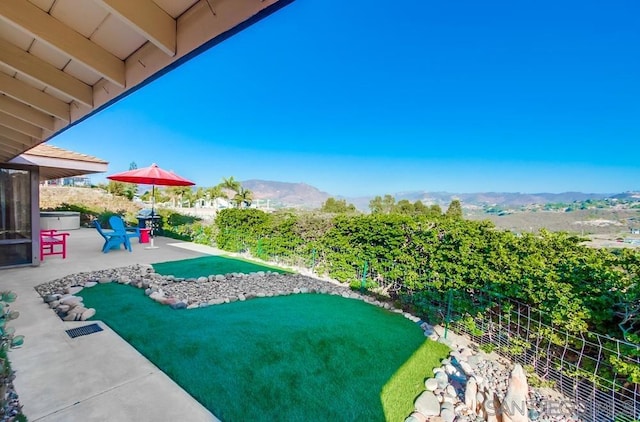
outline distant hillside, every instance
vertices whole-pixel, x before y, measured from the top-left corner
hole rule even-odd
[[[132,202],[122,197],[112,195],[101,189],[92,189],[85,187],[53,186],[40,186],[40,201],[39,205],[41,209],[46,209],[55,208],[65,204],[69,204],[82,205],[88,208],[100,210],[123,210],[134,214],[137,213],[142,206],[141,204]]]
[[[552,203],[571,203],[575,201],[598,200],[608,198],[627,199],[640,198],[640,194],[631,192],[616,195],[606,194],[596,194],[576,192],[554,193],[518,193],[496,192],[464,193],[413,191],[394,193],[395,201],[406,200],[413,202],[420,200],[427,205],[437,204],[444,208],[448,206],[452,200],[457,199],[461,201],[464,208],[482,207],[487,206],[511,207],[516,208],[529,205],[542,205]],[[364,211],[368,210],[369,202],[373,197],[359,197],[357,198],[346,198],[347,201],[352,203],[359,209]]]
[[[415,192],[403,192],[395,194],[396,200],[407,199],[411,201],[421,200],[427,204],[434,204],[447,205],[454,199],[458,199],[465,205],[472,205],[481,206],[488,205],[511,206],[521,206],[535,204],[560,203],[570,203],[576,201],[584,201],[590,199],[602,199],[612,197],[612,194],[596,194],[576,192],[552,193],[517,193],[495,192],[466,193],[430,192],[419,191]]]
[[[392,194],[397,201],[405,199],[414,202],[419,200],[428,205],[435,204],[445,207],[454,199],[460,200],[465,208],[489,206],[512,207],[521,207],[527,205],[557,203],[571,203],[575,201],[598,200],[607,198],[626,199],[640,199],[640,192],[628,192],[617,194],[585,193],[579,192],[549,193],[520,193],[498,192],[463,193],[411,191]],[[279,207],[291,207],[311,209],[320,207],[329,197],[335,197],[353,204],[360,210],[365,212],[369,210],[369,203],[373,196],[357,197],[345,197],[324,192],[314,187],[304,183],[294,183],[260,180],[249,180],[242,182],[243,187],[254,192],[254,198],[260,200],[271,200],[271,206]],[[380,192],[380,197],[386,194]]]
[[[311,209],[320,207],[331,195],[305,183],[294,183],[259,180],[248,180],[241,183],[244,188],[253,192],[254,200],[270,200],[271,207],[291,207]]]

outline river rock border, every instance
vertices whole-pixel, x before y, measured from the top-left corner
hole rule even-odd
[[[337,295],[347,298],[358,299],[403,315],[414,322],[420,322],[419,318],[395,308],[391,304],[351,290],[348,286],[332,280],[315,278],[298,274],[282,274],[274,272],[236,273],[194,278],[181,278],[170,275],[162,275],[155,273],[153,267],[145,265],[132,265],[132,266],[74,274],[35,286],[36,291],[43,297],[44,301],[64,319],[76,306],[82,306],[82,299],[79,295],[83,288],[90,288],[99,283],[116,283],[134,286],[145,290],[145,294],[155,301],[169,306],[174,309],[190,309],[247,300],[258,297],[268,297],[306,293],[315,293]],[[74,318],[78,320],[87,318]]]
[[[518,364],[514,367],[506,360],[495,354],[485,354],[466,338],[447,332],[441,326],[433,326],[385,301],[361,294],[334,280],[317,278],[296,274],[282,274],[273,272],[239,273],[193,278],[182,278],[157,274],[150,265],[133,265],[125,267],[73,274],[34,287],[47,304],[65,321],[84,320],[95,316],[95,309],[85,308],[79,295],[84,288],[91,288],[97,284],[114,282],[141,288],[153,300],[177,310],[200,308],[256,298],[309,293],[330,294],[363,301],[399,314],[420,325],[426,336],[449,346],[453,351],[425,380],[425,389],[416,399],[414,412],[406,418],[405,422],[480,422],[577,421],[575,407],[551,390],[540,390],[529,387],[523,369]]]
[[[423,422],[427,421],[442,422],[508,422],[549,421],[576,422],[581,420],[576,405],[556,391],[548,388],[534,388],[528,385],[526,373],[520,364],[513,365],[509,360],[495,353],[485,353],[467,338],[450,332],[446,333],[443,327],[420,323],[426,335],[453,348],[448,358],[442,359],[440,367],[436,367],[424,383],[425,389],[414,402],[415,410],[404,422]]]

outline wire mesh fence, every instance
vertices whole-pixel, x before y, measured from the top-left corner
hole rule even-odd
[[[501,298],[494,301],[486,301],[491,304],[475,314],[458,315],[454,310],[449,312],[449,322],[445,317],[444,324],[448,322],[453,330],[467,335],[484,350],[497,352],[514,362],[522,364],[530,374],[535,374],[542,383],[559,391],[576,405],[580,418],[586,421],[632,421],[640,418],[640,385],[628,381],[628,374],[620,373],[621,368],[636,366],[640,368],[640,346],[590,332],[575,334],[556,328],[545,322],[549,320],[544,313],[530,306],[510,299]],[[444,304],[445,308],[455,305],[450,301]]]
[[[420,312],[419,317],[434,324],[439,323],[461,334],[466,334],[485,351],[494,351],[523,366],[542,385],[555,389],[571,400],[583,421],[640,422],[640,384],[631,381],[631,372],[640,370],[640,346],[591,332],[571,333],[553,326],[550,316],[531,306],[505,297],[495,292],[480,290],[435,289],[426,266],[419,261],[407,263],[390,260],[370,258],[364,259],[337,248],[326,249],[312,244],[281,244],[279,239],[266,236],[259,239],[251,239],[234,232],[224,249],[248,254],[266,261],[307,269],[318,275],[328,275],[349,283],[352,287],[390,297],[404,299]]]

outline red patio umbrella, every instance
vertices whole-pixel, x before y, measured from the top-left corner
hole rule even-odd
[[[139,184],[170,186],[191,186],[196,184],[171,172],[164,170],[159,167],[155,163],[148,167],[126,171],[106,177],[111,180]]]
[[[152,185],[152,210],[151,214],[152,222],[154,217],[155,185],[166,186],[191,186],[196,184],[171,172],[164,170],[159,167],[155,163],[150,166],[145,168],[135,169],[107,176],[107,179],[123,182],[138,184]]]

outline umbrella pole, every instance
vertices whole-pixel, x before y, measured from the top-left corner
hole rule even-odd
[[[154,245],[154,226],[155,214],[154,210],[155,200],[155,185],[152,185],[152,210],[151,217],[150,238],[150,246],[149,246],[144,249],[155,249],[159,248]]]

